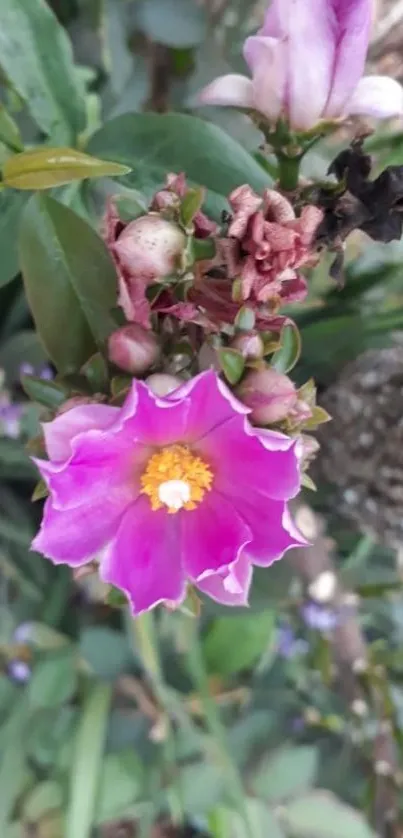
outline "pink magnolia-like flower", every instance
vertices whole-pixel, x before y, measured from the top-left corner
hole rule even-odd
[[[384,118],[401,115],[403,111],[403,90],[398,82],[385,76],[363,76],[370,31],[372,0],[272,0],[266,13],[263,27],[255,36],[247,38],[244,47],[244,56],[252,75],[252,80],[242,75],[232,74],[217,78],[200,93],[200,102],[204,104],[226,105],[257,110],[274,125],[280,117],[286,118],[293,129],[303,131],[311,129],[321,121],[340,118],[355,114]]]
[[[49,461],[35,460],[49,490],[41,528],[32,546],[56,563],[65,563],[76,568],[97,559],[101,579],[126,592],[135,615],[160,603],[178,604],[184,599],[188,582],[219,602],[230,605],[246,605],[253,565],[268,566],[292,547],[306,543],[291,521],[287,501],[298,493],[301,479],[296,441],[279,433],[253,428],[247,420],[248,410],[231,393],[212,370],[199,375],[164,397],[158,397],[142,382],[134,381],[123,406],[89,405],[75,408],[43,426]]]
[[[306,280],[295,271],[302,266],[314,265],[317,258],[312,249],[314,235],[323,215],[321,210],[313,205],[304,207],[300,217],[296,218],[293,208],[284,196],[274,190],[266,189],[262,199],[247,185],[243,185],[230,194],[229,202],[234,212],[228,231],[228,239],[221,243],[230,276],[242,278],[242,299],[253,298],[260,302],[270,302],[275,308],[282,304],[302,300],[307,294]]]

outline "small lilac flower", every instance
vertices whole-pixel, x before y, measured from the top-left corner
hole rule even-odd
[[[331,120],[357,114],[383,118],[401,115],[403,111],[403,90],[398,82],[385,76],[376,75],[363,77],[371,23],[371,0],[272,0],[266,13],[263,27],[256,35],[248,38],[244,45],[244,56],[252,75],[252,80],[242,75],[233,74],[219,77],[201,92],[200,99],[201,104],[227,105],[257,110],[274,125],[280,117],[286,118],[293,129],[303,131],[311,129],[322,120]]]
[[[322,605],[313,601],[309,601],[303,605],[301,612],[303,620],[309,628],[325,633],[334,630],[340,622],[340,615],[335,611],[325,607]]]
[[[76,568],[97,560],[101,579],[124,592],[130,601],[136,615],[162,602],[180,604],[184,599],[188,582],[219,602],[230,605],[246,605],[254,565],[268,567],[289,549],[306,543],[291,520],[287,502],[299,492],[301,478],[295,440],[279,433],[253,428],[246,417],[248,412],[212,370],[199,375],[164,397],[157,396],[144,382],[134,381],[122,408],[98,404],[78,406],[43,426],[49,461],[35,460],[49,489],[41,529],[31,545],[57,564],[64,563]]]
[[[287,659],[290,659],[306,653],[309,647],[309,643],[301,638],[297,638],[291,626],[285,624],[279,627],[277,638],[277,651],[280,657]]]
[[[23,411],[23,404],[13,403],[10,402],[8,397],[4,395],[0,398],[0,435],[13,439],[17,439],[20,435],[21,431],[21,422]]]
[[[31,668],[26,662],[16,659],[10,662],[7,669],[9,677],[13,680],[17,682],[22,684],[27,682],[31,676]]]
[[[35,376],[39,377],[44,380],[52,380],[54,376],[53,372],[51,368],[48,364],[45,364],[39,368],[35,368],[31,363],[27,362],[23,362],[20,366],[19,370],[20,376]]]
[[[18,644],[27,644],[32,640],[33,627],[32,623],[28,622],[23,622],[17,626],[13,634],[13,641]]]

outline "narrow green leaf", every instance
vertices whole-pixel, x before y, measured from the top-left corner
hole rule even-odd
[[[196,214],[201,208],[204,200],[204,191],[201,187],[196,189],[190,189],[182,200],[181,207],[181,219],[184,226],[188,227]]]
[[[281,333],[281,347],[273,355],[271,361],[271,365],[278,371],[285,374],[291,371],[299,359],[301,352],[301,338],[297,325],[293,324],[284,326]]]
[[[234,385],[238,383],[243,373],[245,366],[245,359],[240,353],[233,349],[228,348],[225,348],[218,350],[217,355],[221,367],[227,380]]]
[[[2,168],[3,182],[7,186],[23,190],[42,190],[79,180],[89,178],[124,175],[131,171],[130,167],[109,161],[104,161],[70,148],[56,147],[58,148],[45,147],[26,151],[8,158]]]
[[[5,145],[14,152],[18,152],[23,150],[23,145],[18,127],[15,122],[9,114],[3,104],[0,104],[0,142]]]
[[[96,816],[96,801],[101,773],[103,752],[112,692],[112,687],[99,683],[94,683],[91,687],[83,708],[76,736],[73,761],[71,766],[69,803],[67,810],[65,838],[90,838],[93,823]]]
[[[0,269],[0,287],[10,282],[17,274],[19,270],[18,257],[18,233],[21,216],[28,197],[26,194],[17,192],[13,190],[4,190],[0,192],[0,250],[1,254]]]
[[[55,382],[33,376],[22,375],[21,378],[21,384],[26,394],[33,400],[44,406],[52,409],[56,409],[62,405],[66,400],[68,394],[66,390],[56,384]]]
[[[17,92],[25,102],[34,120],[41,129],[57,143],[73,142],[85,126],[85,112],[84,101],[78,85],[76,71],[74,66],[71,45],[64,29],[58,22],[45,0],[2,0],[1,7],[0,52],[0,66]]]
[[[25,209],[21,225],[20,246],[21,263],[29,304],[40,336],[49,356],[63,375],[78,370],[98,348],[102,349],[106,338],[116,328],[110,311],[116,303],[116,280],[114,268],[104,243],[94,230],[77,214],[45,194],[32,197]]]

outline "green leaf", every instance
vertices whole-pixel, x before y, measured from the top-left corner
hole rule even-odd
[[[221,367],[227,380],[233,385],[237,384],[243,373],[245,365],[245,359],[240,353],[233,349],[228,348],[218,349],[217,356]]]
[[[99,825],[105,822],[119,819],[125,812],[126,808],[139,799],[143,789],[143,773],[142,764],[131,747],[118,753],[108,755],[104,761],[100,777],[95,808],[95,824]]]
[[[82,631],[79,650],[81,655],[94,673],[99,677],[103,679],[113,680],[128,669],[132,661],[132,654],[125,634],[109,628],[100,626],[90,626]]]
[[[73,761],[71,767],[69,804],[66,817],[65,838],[90,838],[92,830],[92,825],[97,814],[96,801],[101,774],[104,744],[107,729],[108,717],[112,694],[112,687],[99,683],[92,686],[84,704],[76,737]]]
[[[17,92],[25,102],[34,120],[44,133],[52,138],[55,143],[74,142],[77,136],[85,128],[85,114],[84,103],[78,84],[69,39],[45,0],[1,0],[2,23],[0,31],[0,66]]]
[[[301,352],[301,337],[298,328],[293,324],[284,326],[281,333],[281,348],[274,353],[271,360],[271,365],[278,371],[285,374],[291,371],[299,359]]]
[[[260,801],[251,798],[246,800],[246,809],[249,823],[251,830],[251,834],[257,838],[285,838],[284,834],[274,814]],[[225,808],[215,809],[210,815],[208,822],[211,835],[215,838],[245,838],[245,823],[239,814]]]
[[[222,800],[225,794],[225,779],[222,770],[210,762],[205,764],[200,763],[190,764],[183,767],[180,771],[177,780],[178,790],[186,812],[194,815],[206,813],[215,805]]]
[[[247,151],[220,128],[197,117],[181,114],[125,114],[105,124],[91,139],[87,151],[106,159],[111,159],[132,167],[134,171],[125,178],[125,184],[149,193],[164,182],[168,171],[184,172],[192,182],[206,187],[213,193],[227,197],[234,188],[246,182],[259,192],[271,184],[271,179]]]
[[[183,225],[187,228],[191,223],[197,212],[201,209],[204,198],[204,191],[201,187],[196,189],[190,189],[182,200],[181,207],[181,218]]]
[[[116,303],[116,279],[113,265],[103,241],[88,224],[71,210],[47,195],[37,195],[31,198],[24,212],[21,228],[20,243],[21,263],[28,300],[38,331],[49,356],[62,374],[78,370],[95,351],[97,346],[102,349],[104,342],[115,327],[110,311]]]
[[[4,190],[0,192],[0,251],[2,255],[0,263],[0,287],[10,282],[17,274],[19,270],[18,255],[18,233],[21,215],[24,207],[27,201],[27,195],[13,190]]]
[[[8,742],[6,747],[2,749],[2,758],[0,768],[0,835],[4,835],[9,817],[11,816],[16,802],[18,798],[23,791],[28,779],[28,772],[23,744],[23,727],[15,731],[15,736]]]
[[[23,145],[18,127],[15,122],[5,109],[4,105],[0,104],[0,143],[2,143],[14,152],[23,151]]]
[[[254,774],[251,786],[257,796],[271,803],[277,803],[294,796],[314,784],[318,767],[318,751],[314,746],[284,746],[275,754],[265,759]]]
[[[60,808],[63,802],[63,794],[61,786],[55,781],[49,780],[38,783],[24,800],[23,809],[23,816],[24,820],[34,823],[41,819],[43,815],[52,810]]]
[[[183,48],[196,46],[202,42],[206,35],[206,14],[202,7],[193,0],[143,0],[139,8],[138,19],[139,26],[152,41],[174,48]]]
[[[6,186],[24,190],[42,190],[79,180],[89,178],[124,175],[131,171],[130,167],[108,161],[101,160],[70,148],[56,147],[58,148],[44,147],[37,149],[26,151],[8,158],[5,162],[2,169],[3,181]]]
[[[216,619],[208,633],[203,645],[207,666],[210,671],[224,675],[231,675],[243,669],[253,666],[261,655],[268,647],[272,638],[275,627],[275,613],[271,611],[266,611],[259,614],[253,614],[236,617],[225,617]]]
[[[317,790],[295,800],[286,806],[282,812],[282,818],[288,834],[294,838],[342,838],[376,838],[375,834],[366,822],[362,814],[338,800],[334,795],[326,791]]]
[[[66,702],[75,692],[77,684],[77,677],[75,655],[74,650],[68,648],[48,655],[38,662],[34,669],[29,686],[29,700],[32,708],[52,708]]]
[[[68,396],[67,391],[52,381],[32,376],[23,375],[21,378],[21,384],[26,394],[33,400],[44,406],[52,409],[56,409],[62,405],[66,400]]]

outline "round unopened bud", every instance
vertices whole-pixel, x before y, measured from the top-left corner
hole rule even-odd
[[[262,358],[264,353],[264,344],[262,338],[257,332],[251,331],[237,334],[229,346],[238,351],[245,359],[254,360]]]
[[[146,383],[154,394],[158,396],[163,397],[167,395],[175,390],[184,383],[182,380],[172,375],[161,373],[156,373],[151,375],[146,379]]]
[[[128,224],[113,246],[114,251],[122,267],[132,274],[154,278],[164,277],[174,272],[186,245],[186,238],[184,234],[176,224],[163,218],[158,213],[151,213],[141,217]]]
[[[141,375],[155,363],[159,356],[159,347],[155,337],[152,332],[137,324],[130,324],[119,329],[110,336],[108,343],[108,352],[110,360],[121,369],[134,375]]]
[[[236,392],[237,396],[251,409],[250,419],[258,424],[264,425],[278,422],[285,418],[296,403],[298,396],[294,385],[289,378],[273,369],[267,368],[260,371],[251,371],[241,383]]]

